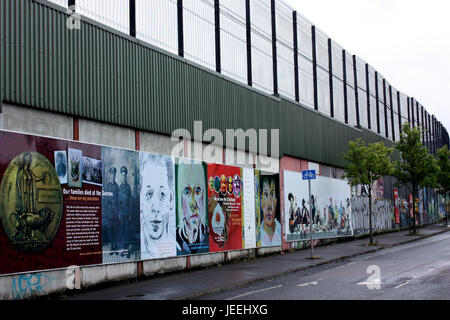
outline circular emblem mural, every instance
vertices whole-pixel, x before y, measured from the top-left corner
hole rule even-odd
[[[2,180],[0,190],[0,215],[3,227],[8,237],[17,248],[23,252],[32,253],[41,251],[48,246],[55,236],[61,221],[63,204],[61,186],[56,172],[50,161],[40,153],[34,152],[24,152],[13,159],[7,167]]]

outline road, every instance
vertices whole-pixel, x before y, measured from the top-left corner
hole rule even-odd
[[[236,289],[200,297],[199,300],[339,300],[443,300],[450,300],[450,234],[445,233],[430,238],[356,257],[343,262],[330,264],[254,283],[250,285]]]

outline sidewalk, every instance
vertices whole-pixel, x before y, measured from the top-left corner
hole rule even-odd
[[[419,228],[420,236],[411,236],[408,231],[403,231],[374,236],[374,241],[380,245],[371,247],[365,246],[369,241],[369,237],[361,239],[318,247],[314,249],[314,254],[322,258],[315,260],[305,259],[310,256],[310,250],[306,249],[263,257],[247,261],[228,264],[221,267],[215,267],[163,276],[134,283],[126,284],[73,295],[67,299],[80,300],[125,300],[129,299],[160,300],[187,299],[193,298],[227,289],[234,288],[258,281],[338,261],[348,258],[419,240],[449,231],[450,228],[443,228],[441,223]]]

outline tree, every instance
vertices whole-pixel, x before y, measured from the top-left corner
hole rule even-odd
[[[422,144],[420,137],[421,137],[421,132],[419,126],[411,129],[409,123],[404,123],[402,127],[402,132],[400,139],[395,148],[400,152],[401,159],[399,162],[395,162],[394,176],[398,179],[400,185],[406,186],[413,195],[413,201],[415,204],[416,195],[418,192],[418,188],[428,187],[432,187],[436,186],[437,174],[439,170],[435,159]],[[413,232],[417,233],[416,216],[416,210],[413,210]]]
[[[437,175],[437,187],[438,185],[437,191],[444,196],[445,202],[445,226],[448,223],[447,218],[447,196],[450,191],[450,151],[446,145],[437,151],[437,164],[439,168],[439,172]]]
[[[393,167],[390,159],[390,155],[394,150],[394,148],[388,148],[382,142],[370,143],[366,146],[365,142],[359,138],[355,141],[350,141],[348,153],[341,156],[347,161],[345,168],[345,173],[343,177],[348,179],[351,186],[362,185],[369,198],[369,213],[370,245],[373,245],[372,210],[372,190],[374,182],[379,180],[381,177],[391,175]]]

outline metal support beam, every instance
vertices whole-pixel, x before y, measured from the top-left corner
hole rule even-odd
[[[251,47],[252,49],[251,42],[251,19],[250,4],[250,0],[246,0],[246,34],[247,56],[247,84],[251,87],[253,83],[252,78],[252,52]]]
[[[367,113],[368,125],[368,129],[371,130],[372,128],[371,119],[370,100],[370,88],[369,69],[369,65],[367,62],[365,66],[366,86],[366,90],[367,108]]]
[[[278,91],[278,77],[277,56],[277,46],[276,25],[276,15],[275,0],[271,0],[271,9],[272,31],[272,49],[273,71],[273,92],[275,96],[278,96],[279,92]]]
[[[215,20],[215,46],[216,66],[216,71],[221,74],[221,49],[220,28],[220,5],[219,0],[214,0]]]
[[[130,34],[132,37],[136,37],[136,0],[129,0],[129,10],[130,20],[129,18],[130,26]]]
[[[177,14],[178,34],[178,54],[180,57],[184,57],[184,34],[183,13],[183,0],[177,0]]]
[[[329,76],[329,82],[330,102],[330,116],[334,118],[334,108],[333,81],[333,72],[332,53],[332,45],[330,37],[328,40],[328,54],[329,72],[328,70]]]
[[[391,119],[392,137],[392,141],[395,141],[395,126],[394,128],[395,121],[394,117],[393,102],[392,91],[392,87],[393,86],[389,85],[389,95]]]
[[[376,97],[376,101],[377,123],[377,132],[379,135],[381,131],[380,128],[380,116],[379,109],[380,111],[379,100],[379,96],[378,79],[378,72],[375,72],[375,81]]]
[[[347,85],[346,66],[346,52],[343,48],[342,53],[343,71],[343,77],[344,95],[344,107],[345,123],[349,124],[348,123],[348,106],[347,89]]]
[[[402,132],[402,122],[401,117],[402,119],[401,110],[401,104],[400,93],[401,92],[397,91],[397,99],[398,115],[399,133],[401,136]],[[400,136],[399,137],[400,139]]]
[[[410,106],[410,99],[411,98],[407,97],[407,110],[408,122],[411,127],[411,121]]]
[[[384,106],[384,117],[385,131],[385,135],[387,139],[389,135],[387,115],[387,102],[386,85],[386,81],[387,80],[383,79],[383,88]]]
[[[354,84],[355,104],[356,116],[357,123],[357,127],[361,127],[360,122],[359,104],[358,89],[358,80],[357,76],[356,59],[356,55],[353,55],[352,58],[353,62],[353,66]]]
[[[299,72],[298,51],[298,41],[297,20],[297,12],[293,10],[293,36],[294,56],[294,72],[295,92],[295,99],[298,103],[299,101]]]
[[[318,97],[317,68],[317,63],[316,42],[316,35],[315,26],[312,26],[311,30],[312,36],[312,46],[313,66],[313,76],[314,96],[314,109],[316,110],[320,109],[318,107]]]

